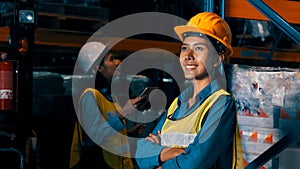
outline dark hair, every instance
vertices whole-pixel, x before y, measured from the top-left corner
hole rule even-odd
[[[111,81],[105,78],[100,71],[97,71],[95,79],[95,89],[99,90],[105,88],[107,88],[109,91],[110,93],[111,87]],[[98,69],[105,64],[104,63],[104,62],[111,53],[114,57],[114,59],[116,59],[123,60],[125,56],[123,55],[117,55],[111,52],[108,52],[103,58],[99,64],[98,67]]]
[[[99,90],[99,91],[104,88],[108,88],[110,92],[110,84],[109,84],[110,82],[104,77],[100,71],[98,71],[99,68],[104,65],[104,62],[111,53],[107,53],[103,58],[97,67],[96,77],[95,78],[95,89]]]

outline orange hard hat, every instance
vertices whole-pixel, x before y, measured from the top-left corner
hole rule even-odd
[[[192,17],[186,25],[183,25],[174,27],[174,29],[177,34],[182,41],[184,38],[184,33],[189,32],[198,32],[206,35],[213,38],[218,42],[215,43],[217,43],[221,42],[226,48],[225,55],[228,56],[232,55],[233,51],[232,46],[231,48],[232,34],[230,28],[226,21],[221,18],[221,17],[214,13],[208,12],[202,12]]]

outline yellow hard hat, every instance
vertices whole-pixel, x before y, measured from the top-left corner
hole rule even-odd
[[[183,25],[174,27],[174,29],[177,34],[182,41],[184,38],[184,33],[191,32],[197,32],[202,33],[211,37],[215,39],[217,44],[218,43],[220,42],[227,48],[224,55],[228,56],[232,55],[233,51],[232,46],[231,48],[232,34],[230,28],[226,21],[221,18],[221,17],[214,13],[208,12],[202,12],[192,17],[186,25]]]

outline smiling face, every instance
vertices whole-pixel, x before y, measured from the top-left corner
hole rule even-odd
[[[210,75],[212,71],[213,68],[219,65],[220,58],[211,44],[208,40],[204,39],[205,38],[191,36],[184,39],[183,43],[181,47],[180,60],[181,65],[184,72],[185,77],[189,79],[200,80],[205,80],[203,79],[210,81]]]

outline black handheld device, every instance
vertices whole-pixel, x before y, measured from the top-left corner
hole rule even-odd
[[[146,96],[150,96],[149,95],[151,92],[152,91],[156,89],[158,89],[158,87],[146,87],[140,95],[140,97]]]

